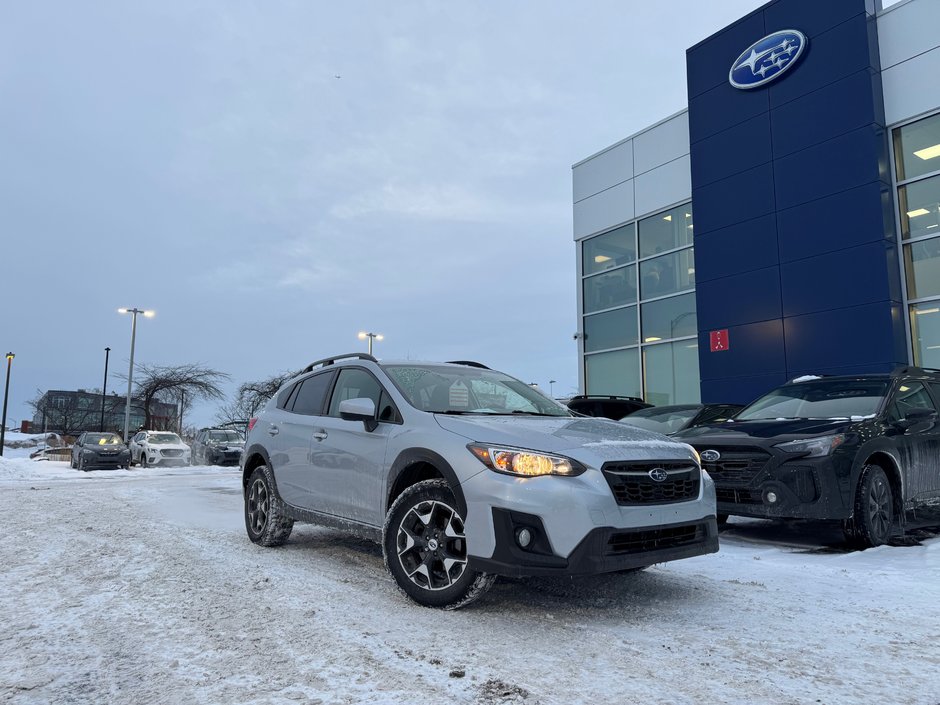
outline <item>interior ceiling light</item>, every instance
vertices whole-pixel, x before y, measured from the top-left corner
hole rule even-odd
[[[610,261],[611,258],[609,256],[601,255],[596,255],[594,258],[595,263],[601,263],[605,262]]]
[[[934,307],[935,308],[923,309],[915,309],[914,312],[916,315],[931,314],[940,312],[940,308]]]
[[[649,343],[658,341],[663,340],[659,337],[648,337],[644,339],[644,343]]]
[[[672,215],[666,215],[668,216],[664,216],[663,219],[664,221],[671,222],[672,218]]]
[[[923,160],[928,160],[940,156],[940,143],[920,150],[914,151],[914,155]]]
[[[920,208],[907,212],[907,217],[912,218],[922,216],[930,213],[930,211],[924,208]]]

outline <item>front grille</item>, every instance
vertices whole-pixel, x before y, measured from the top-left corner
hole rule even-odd
[[[738,504],[762,504],[761,492],[758,490],[751,490],[742,488],[716,487],[716,500],[720,502]]]
[[[623,531],[611,534],[608,540],[607,555],[619,555],[645,552],[680,547],[697,543],[707,538],[707,530],[705,522],[689,525],[643,530]]]
[[[700,453],[710,449],[718,450],[722,456],[716,461],[712,462],[702,461],[702,466],[717,484],[749,484],[761,472],[771,459],[770,454],[758,448],[750,447],[726,447],[696,446],[696,450]]]
[[[175,458],[181,457],[183,454],[183,450],[179,449],[166,449],[160,451],[164,457]]]
[[[686,461],[644,461],[625,463],[605,463],[602,470],[618,505],[627,506],[662,504],[698,499],[701,474],[696,466]],[[655,469],[660,469],[666,472],[667,480],[660,482],[651,478],[650,472]]]

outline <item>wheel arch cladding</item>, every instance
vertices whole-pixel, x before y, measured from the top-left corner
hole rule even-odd
[[[897,462],[890,454],[883,452],[875,452],[867,459],[863,465],[875,465],[881,468],[884,472],[887,478],[892,492],[894,508],[896,515],[903,517],[904,500],[901,474]]]
[[[389,472],[388,489],[384,511],[387,512],[395,501],[406,488],[423,480],[439,478],[446,480],[453,494],[462,517],[467,518],[467,505],[457,476],[450,464],[439,454],[429,449],[416,448],[402,451],[393,463]]]
[[[262,447],[254,446],[246,451],[246,459],[244,465],[242,476],[242,483],[243,489],[247,488],[250,477],[256,468],[262,465],[266,465],[271,466],[267,453]]]

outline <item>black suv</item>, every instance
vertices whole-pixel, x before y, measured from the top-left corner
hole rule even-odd
[[[565,402],[569,409],[583,415],[619,420],[628,415],[638,410],[651,407],[652,405],[637,397],[610,396],[600,395],[577,395]]]
[[[716,486],[720,524],[730,514],[754,517],[841,520],[848,541],[861,548],[885,544],[894,533],[903,532],[907,519],[922,521],[928,508],[940,504],[940,424],[937,417],[940,399],[940,371],[904,366],[889,374],[799,378],[762,396],[727,422],[685,430],[674,437],[692,444]]]
[[[192,465],[239,465],[244,449],[244,438],[241,433],[230,428],[204,428],[199,431],[192,444]]]

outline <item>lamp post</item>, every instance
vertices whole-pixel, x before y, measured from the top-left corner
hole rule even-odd
[[[551,380],[549,381],[550,387],[550,395],[552,399],[554,399],[553,388],[553,386],[556,382],[556,380]]]
[[[385,338],[382,334],[370,332],[358,332],[358,339],[363,340],[368,339],[368,352],[371,356],[373,352],[373,340],[377,340],[381,341]]]
[[[108,367],[110,347],[106,347],[105,349],[106,357],[105,355],[104,378],[102,392],[100,423],[99,431],[104,432],[104,419],[108,372]]]
[[[6,354],[7,365],[2,412],[2,420],[0,420],[0,456],[3,456],[7,411],[9,384],[12,361],[16,355],[12,352]]]
[[[147,317],[153,317],[156,313],[151,310],[144,310],[136,308],[119,308],[118,312],[123,314],[128,313],[132,314],[132,328],[128,382],[125,413],[124,436],[125,444],[128,440],[130,418],[132,383],[136,334],[136,325],[137,315],[141,314]]]

